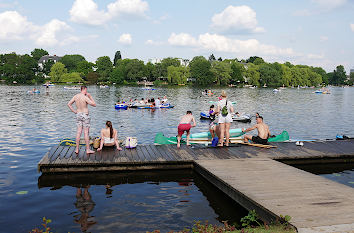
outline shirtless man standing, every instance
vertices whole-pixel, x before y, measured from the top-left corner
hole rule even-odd
[[[258,132],[258,136],[245,135],[244,138],[244,142],[248,143],[249,140],[251,140],[255,143],[262,144],[267,144],[268,142],[268,138],[270,137],[270,133],[268,125],[263,122],[263,117],[258,115],[256,118],[257,124],[254,126],[245,130],[243,127],[242,131],[245,132],[251,131],[257,128]]]
[[[86,146],[86,152],[87,154],[96,153],[90,149],[89,144],[89,138],[90,118],[88,108],[88,104],[96,108],[96,104],[94,100],[91,95],[87,92],[87,87],[85,86],[81,86],[81,93],[77,94],[68,102],[68,106],[72,112],[76,114],[77,129],[76,140],[76,148],[75,153],[79,153],[79,149],[80,139],[82,133],[82,129],[84,129],[84,135]],[[76,111],[72,106],[75,101],[76,107]]]
[[[180,142],[181,138],[185,131],[187,132],[187,145],[191,145],[189,144],[190,130],[191,128],[196,126],[196,122],[194,117],[193,116],[191,111],[187,111],[186,115],[182,116],[180,122],[178,126],[177,146],[177,148],[180,148]],[[192,122],[193,124],[190,123]]]

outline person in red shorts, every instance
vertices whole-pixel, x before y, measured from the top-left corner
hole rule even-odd
[[[196,122],[194,117],[193,116],[191,111],[187,111],[186,115],[182,116],[180,122],[178,126],[177,147],[178,148],[180,148],[180,142],[181,138],[185,131],[187,134],[187,145],[191,145],[189,144],[190,130],[191,128],[196,126]]]

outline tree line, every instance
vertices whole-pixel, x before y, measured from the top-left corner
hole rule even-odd
[[[207,59],[202,56],[196,56],[190,61],[170,57],[162,59],[161,62],[155,63],[149,62],[145,64],[144,61],[137,59],[122,59],[120,51],[116,52],[113,61],[107,56],[103,56],[98,58],[95,63],[89,62],[81,55],[76,54],[63,56],[58,63],[51,60],[47,61],[41,66],[38,65],[38,60],[43,56],[49,54],[45,50],[36,48],[30,54],[20,55],[14,53],[4,54],[0,54],[0,79],[8,83],[20,83],[27,84],[42,83],[49,80],[53,82],[63,83],[72,82],[74,83],[81,82],[92,84],[108,82],[118,84],[136,84],[136,82],[145,80],[153,82],[157,85],[164,82],[175,85],[192,84],[205,86],[216,85],[224,86],[229,85],[241,86],[245,85],[277,87],[280,86],[315,86],[331,84],[332,85],[342,85],[346,84],[353,85],[354,81],[354,72],[348,78],[342,65],[337,66],[333,72],[327,73],[323,68],[304,65],[294,65],[288,62],[282,64],[277,62],[271,63],[265,62],[261,57],[253,56],[245,60],[215,58],[213,54]]]

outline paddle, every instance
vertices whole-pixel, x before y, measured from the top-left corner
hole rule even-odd
[[[277,148],[277,146],[270,145],[258,144],[253,143],[239,142],[239,144],[247,145],[257,147],[270,149],[268,148]]]

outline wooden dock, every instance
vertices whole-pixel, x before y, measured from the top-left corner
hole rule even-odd
[[[85,154],[85,148],[81,146],[79,154],[74,153],[74,147],[62,146],[54,146],[41,160],[38,165],[38,170],[44,173],[84,172],[99,171],[126,171],[166,169],[170,170],[188,168],[196,171],[229,196],[249,210],[255,209],[264,220],[273,220],[281,215],[288,215],[292,217],[291,223],[301,232],[354,232],[354,189],[287,165],[291,164],[336,163],[344,162],[354,164],[354,140],[346,140],[344,141],[326,141],[304,142],[304,146],[296,146],[294,142],[280,143],[271,143],[278,148],[259,148],[246,145],[238,145],[220,148],[214,148],[198,145],[188,147],[184,145],[178,150],[175,145],[164,145],[160,146],[148,145],[140,145],[135,149],[125,149],[121,151],[109,149],[89,155]]]

